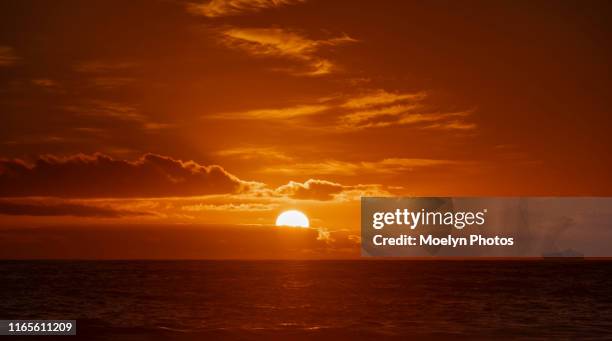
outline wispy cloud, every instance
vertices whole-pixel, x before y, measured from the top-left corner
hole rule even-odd
[[[251,212],[270,211],[276,209],[278,206],[278,204],[270,203],[242,203],[234,204],[236,203],[214,204],[207,204],[199,203],[201,204],[189,205],[185,205],[181,207],[182,210],[191,212],[212,211],[230,211]]]
[[[330,160],[314,163],[296,163],[283,166],[276,165],[273,167],[263,169],[263,172],[267,173],[282,174],[304,174],[327,175],[352,175],[375,174],[397,174],[412,171],[418,168],[453,165],[460,162],[451,160],[416,158],[390,158],[377,161],[347,162],[347,161]]]
[[[428,95],[424,92],[410,93],[398,93],[388,92],[382,89],[378,89],[347,99],[341,106],[346,108],[355,109],[361,109],[393,104],[399,102],[411,101],[413,102],[423,100]]]
[[[269,8],[273,8],[300,3],[306,0],[211,0],[204,3],[191,3],[188,5],[188,9],[192,14],[201,15],[212,18],[218,17],[231,16],[262,11]]]
[[[21,137],[3,142],[3,144],[10,145],[30,145],[43,144],[47,145],[52,144],[58,144],[73,143],[82,142],[81,140],[73,139],[65,137],[54,135],[26,135]]]
[[[347,99],[340,107],[351,110],[340,118],[339,129],[351,130],[402,125],[428,124],[420,128],[454,129],[458,130],[473,129],[476,125],[460,121],[471,114],[470,110],[447,112],[433,111],[426,103],[428,96],[427,92],[405,93],[396,93],[383,90],[376,90]]]
[[[111,119],[134,123],[141,127],[143,130],[154,131],[173,127],[173,125],[169,123],[162,123],[151,120],[148,116],[143,114],[135,107],[127,104],[102,100],[92,100],[73,105],[64,106],[65,110],[69,111],[81,116],[87,116],[95,118]]]
[[[48,89],[54,89],[59,87],[59,84],[55,81],[51,79],[45,78],[39,78],[37,79],[33,79],[31,80],[32,84],[33,84],[40,87]]]
[[[131,84],[131,83],[135,82],[135,79],[130,77],[93,77],[90,81],[93,86],[104,89],[112,89]]]
[[[111,61],[93,60],[79,63],[74,66],[74,71],[84,73],[96,74],[123,71],[130,69],[138,65],[134,62],[122,61]]]
[[[435,129],[456,130],[473,130],[477,127],[475,123],[469,123],[457,120],[455,120],[448,122],[440,122],[429,125],[424,127],[426,129]],[[468,113],[456,113],[452,116],[466,116]]]
[[[140,122],[146,122],[146,116],[142,115],[135,107],[120,103],[101,100],[90,100],[77,105],[69,105],[64,107],[68,110],[83,115],[114,118],[120,120]]]
[[[421,108],[415,105],[401,105],[374,110],[360,111],[344,116],[340,127],[348,130],[352,130],[370,128],[377,128],[391,126],[437,122],[432,124],[420,127],[424,129],[450,129],[463,130],[476,128],[475,124],[469,124],[460,122],[455,119],[468,116],[472,113],[468,111],[443,113],[421,113],[416,110]],[[455,121],[451,122],[443,122],[453,118]]]
[[[130,210],[113,207],[109,205],[92,204],[85,201],[81,201],[54,199],[45,198],[39,199],[34,198],[18,199],[13,198],[11,199],[0,199],[0,215],[35,216],[70,216],[83,217],[112,218],[154,216],[157,214],[151,212]]]
[[[8,46],[0,46],[0,67],[5,66],[11,66],[15,64],[19,61],[19,57],[16,54],[13,48]]]
[[[82,74],[82,78],[84,78],[88,81],[89,85],[102,89],[113,89],[134,83],[137,78],[132,77],[133,69],[139,65],[137,63],[126,61],[113,61],[93,60],[79,63],[73,66],[73,70],[78,73]]]
[[[346,35],[329,39],[319,40],[310,39],[299,33],[289,30],[278,28],[233,28],[222,31],[222,39],[225,44],[233,48],[241,49],[254,56],[274,57],[287,58],[298,61],[306,65],[306,70],[290,70],[292,74],[314,76],[327,74],[333,71],[335,65],[329,60],[321,57],[317,54],[322,48],[336,46],[347,43],[356,42],[356,40]]]
[[[321,99],[312,102],[286,107],[250,110],[207,115],[206,118],[219,119],[283,120],[284,124],[299,120],[300,126],[304,128],[311,128],[337,132],[361,130],[371,128],[379,128],[403,125],[412,125],[419,129],[458,130],[458,131],[473,130],[477,124],[467,121],[472,114],[472,110],[454,111],[444,111],[434,108],[426,102],[429,98],[428,93],[422,92],[409,93],[389,92],[382,90],[372,90],[367,92],[350,96],[344,96]],[[323,115],[328,118],[324,120],[308,120],[309,116]]]
[[[289,161],[293,159],[282,152],[270,147],[238,147],[219,151],[217,155],[225,157],[235,158],[247,160],[255,159],[260,160],[265,159],[281,161]]]
[[[299,105],[290,107],[280,108],[260,109],[235,112],[221,113],[213,115],[207,115],[206,118],[225,119],[286,119],[307,116],[317,114],[329,109],[331,107],[324,105],[320,105]]]

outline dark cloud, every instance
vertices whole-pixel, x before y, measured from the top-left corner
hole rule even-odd
[[[94,206],[72,203],[53,203],[49,204],[33,203],[22,203],[16,202],[0,201],[0,214],[9,215],[34,216],[66,216],[89,217],[94,217],[115,218],[129,216],[147,216],[154,214],[142,211],[135,211],[116,209],[109,207]]]
[[[63,158],[52,156],[41,157],[31,164],[18,160],[0,160],[0,196],[7,197],[46,196],[82,198],[168,197],[173,196],[192,196],[212,194],[235,193],[247,190],[253,183],[242,181],[219,166],[204,166],[192,161],[187,162],[153,154],[147,154],[135,161],[118,160],[101,154],[87,155],[79,155]]]

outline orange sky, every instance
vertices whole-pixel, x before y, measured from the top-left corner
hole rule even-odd
[[[153,1],[60,1],[5,1],[0,4],[0,228],[3,250],[0,257],[119,258],[236,258],[351,257],[358,253],[359,197],[363,195],[611,195],[610,63],[611,13],[609,2],[509,1],[428,2],[273,0]],[[279,212],[292,207],[309,215],[313,229],[302,231],[270,228]],[[44,245],[62,239],[55,249]],[[240,246],[236,240],[258,240]],[[121,247],[116,240],[131,240]]]

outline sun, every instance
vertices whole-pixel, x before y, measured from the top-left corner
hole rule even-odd
[[[297,210],[290,210],[282,212],[277,218],[276,221],[276,226],[285,226],[296,227],[309,228],[309,220],[307,216],[303,213]]]

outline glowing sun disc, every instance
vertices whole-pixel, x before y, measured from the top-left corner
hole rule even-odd
[[[289,210],[284,212],[283,212],[277,217],[276,222],[276,226],[285,226],[296,227],[309,228],[309,220],[305,214],[297,210]]]

